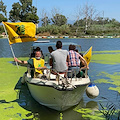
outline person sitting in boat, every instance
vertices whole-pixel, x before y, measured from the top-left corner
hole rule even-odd
[[[51,54],[54,50],[52,46],[49,46],[48,49],[48,50]]]
[[[50,66],[53,66],[53,69],[59,73],[62,74],[64,74],[65,78],[67,74],[66,73],[67,69],[68,70],[67,62],[69,61],[69,55],[67,50],[63,50],[62,47],[62,42],[61,41],[57,41],[56,43],[56,47],[57,49],[51,53],[51,59]],[[52,71],[53,74],[57,74],[56,73]]]
[[[34,58],[35,56],[35,52],[37,51],[41,51],[41,58],[45,59],[44,58],[44,56],[42,51],[40,47],[36,47],[36,49],[33,49],[33,51],[30,56],[30,58]]]
[[[84,63],[87,69],[87,63],[85,59],[77,52],[75,51],[76,47],[75,45],[70,44],[69,47],[69,54],[70,62],[68,62],[68,63],[69,68],[67,69],[72,72],[72,76],[71,75],[71,74],[69,71],[68,76],[69,77],[73,77],[76,75],[74,74],[78,74],[80,69],[80,59],[83,60]]]
[[[80,68],[79,73],[76,75],[79,79],[80,77],[84,78],[85,76],[85,71],[87,67],[86,66],[85,61],[84,63],[83,59],[80,58]],[[82,53],[78,53],[82,56],[83,58],[83,54]],[[88,68],[89,70],[89,67]]]
[[[50,53],[51,54],[54,50],[52,46],[50,46],[49,45],[48,50]],[[49,65],[52,61],[52,59],[50,55],[49,60]],[[53,68],[53,66],[50,67]]]
[[[36,51],[35,54],[35,58],[31,58],[27,61],[18,60],[15,56],[14,61],[15,61],[22,64],[29,64],[30,66],[30,68],[35,68],[35,73],[32,69],[31,72],[31,77],[33,78],[34,77],[41,78],[43,74],[43,69],[46,69],[46,66],[44,66],[44,62],[45,64],[44,59],[41,58],[41,51]]]

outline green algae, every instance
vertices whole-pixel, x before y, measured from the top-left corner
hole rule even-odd
[[[63,113],[60,113],[60,120],[63,120]]]
[[[111,50],[107,51],[92,51],[92,53],[104,53],[102,54],[109,53],[120,53],[120,50]]]
[[[105,119],[102,113],[99,112],[99,110],[92,110],[88,108],[83,108],[79,109],[74,109],[76,112],[81,113],[83,118],[85,119],[96,120],[105,120]]]
[[[120,64],[120,54],[116,53],[117,54],[93,54],[91,61],[91,62],[103,64],[110,64],[111,65]]]
[[[95,63],[104,64],[115,65],[119,65],[120,63],[120,50],[117,50],[113,51],[94,51],[92,52],[97,54],[93,54],[91,61],[91,62]],[[115,85],[117,87],[109,87],[110,90],[114,90],[119,92],[120,94],[120,87],[119,89],[120,81],[120,72],[116,72],[112,74],[110,74],[106,72],[102,72],[97,75],[97,76],[101,76],[105,78],[108,78],[106,79],[99,79],[94,81],[94,82],[99,83],[107,83]]]
[[[102,72],[97,75],[100,76],[107,78],[105,79],[98,79],[93,82],[98,83],[108,83],[114,85],[116,86],[114,87],[109,87],[110,90],[112,90],[116,91],[120,93],[120,72],[116,72],[112,74],[106,73],[107,72]]]
[[[19,69],[15,66],[9,63],[11,61],[13,61],[13,58],[0,58],[0,74],[1,72],[0,77],[0,114],[1,112],[0,117],[0,119],[3,120],[19,120],[26,119],[34,117],[32,116],[27,117],[26,114],[30,113],[30,112],[19,106],[16,100],[17,98],[18,100],[18,92],[17,92],[14,90],[15,86],[20,78],[26,70],[26,68],[24,67],[19,66]],[[15,102],[10,102],[13,101]]]

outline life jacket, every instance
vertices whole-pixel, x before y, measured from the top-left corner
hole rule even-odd
[[[32,58],[33,60],[33,65],[34,63],[35,72],[42,74],[43,74],[43,70],[40,70],[36,69],[36,68],[43,67],[44,67],[44,60],[43,59],[37,60],[36,58]]]

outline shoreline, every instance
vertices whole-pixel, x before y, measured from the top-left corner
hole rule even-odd
[[[34,36],[38,39],[79,39],[83,38],[86,39],[90,39],[91,37],[91,39],[95,38],[95,39],[99,38],[103,39],[104,38],[120,38],[120,36],[95,36],[91,35],[87,36],[83,36],[79,37],[75,36],[36,36],[38,35]],[[7,37],[0,37],[0,39],[7,39]]]

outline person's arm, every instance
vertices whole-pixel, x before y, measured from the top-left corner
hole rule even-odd
[[[48,67],[45,66],[36,68],[38,70],[43,70],[47,68]]]
[[[70,60],[70,59],[69,55],[67,55],[66,63],[68,67]]]
[[[52,66],[53,64],[53,60],[54,59],[50,58],[49,65]]]
[[[49,65],[52,66],[52,61],[53,61],[51,57],[49,60]]]
[[[68,54],[67,56],[67,58],[66,62],[70,62],[70,58]]]
[[[53,66],[53,59],[52,55],[53,51],[51,54],[51,58],[49,60],[49,65],[52,66]]]
[[[80,59],[82,59],[84,62],[84,68],[90,69],[89,68],[85,59],[81,56]],[[82,69],[83,69],[83,68],[82,67]]]
[[[87,68],[83,60],[81,58],[80,60],[81,62],[83,67],[80,68],[80,71]]]
[[[14,61],[15,61],[22,64],[27,64],[29,62],[25,61],[19,60],[15,57],[14,56]]]
[[[85,59],[78,53],[78,56],[81,57],[79,58],[83,60],[85,67],[85,68],[89,69],[89,68]]]

